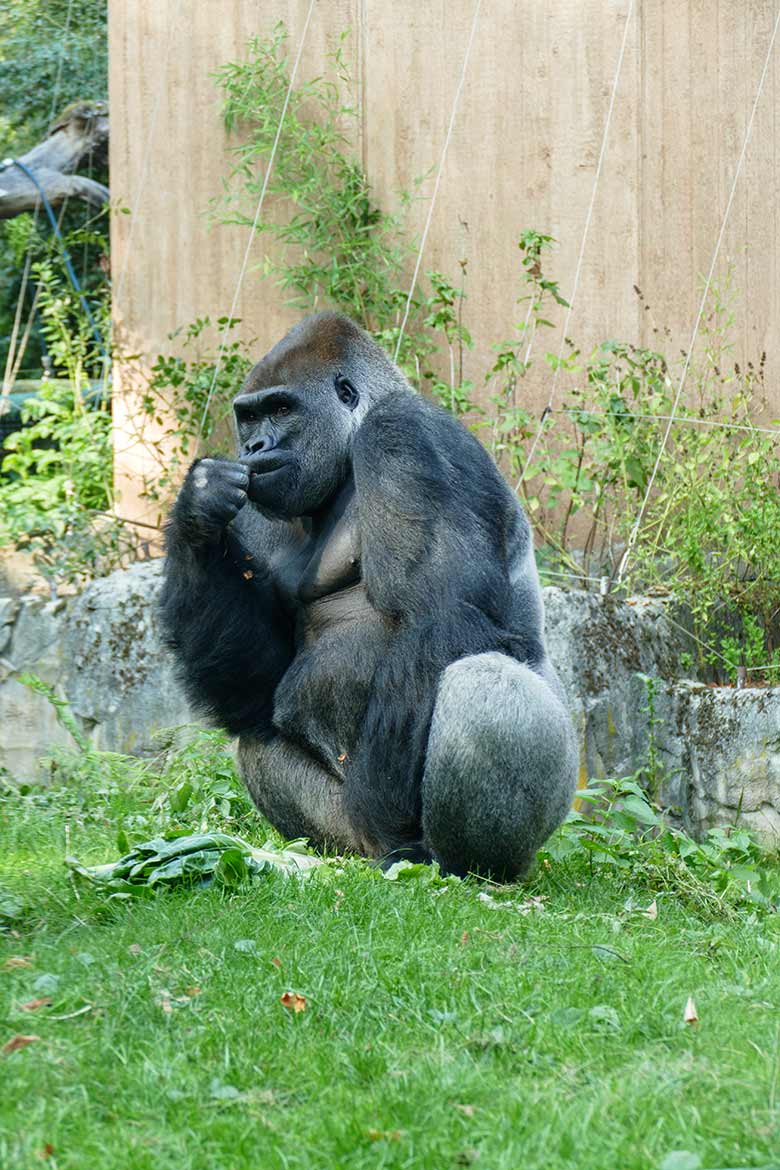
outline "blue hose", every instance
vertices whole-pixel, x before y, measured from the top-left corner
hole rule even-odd
[[[23,163],[19,159],[11,158],[3,161],[2,166],[14,165],[25,174],[38,191],[43,205],[56,237],[61,247],[65,267],[72,286],[78,297],[90,325],[95,340],[103,358],[108,362],[108,355],[92,312],[84,294],[73,266],[59,226],[50,203],[44,191],[33,172]]]

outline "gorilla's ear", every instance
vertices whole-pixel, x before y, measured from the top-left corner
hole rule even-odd
[[[340,401],[351,410],[355,409],[359,402],[360,398],[358,391],[348,379],[339,374],[335,379],[335,388]]]

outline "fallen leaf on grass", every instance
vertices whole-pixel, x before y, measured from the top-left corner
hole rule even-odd
[[[455,1156],[454,1160],[457,1165],[467,1166],[476,1162],[480,1156],[480,1152],[478,1149],[471,1147],[460,1152]]]
[[[5,890],[0,889],[0,920],[10,924],[22,916],[24,909],[24,904],[22,899],[17,895]]]
[[[610,1005],[596,1005],[589,1010],[588,1017],[596,1030],[603,1032],[618,1032],[621,1026],[619,1016],[616,1010]]]
[[[664,1159],[660,1166],[660,1170],[700,1170],[701,1164],[701,1158],[696,1154],[688,1151],[680,1150],[676,1150],[669,1153]]]
[[[258,949],[256,940],[250,938],[248,939],[238,939],[234,941],[233,946],[234,950],[243,954],[257,954]]]
[[[465,1116],[470,1118],[474,1116],[476,1106],[469,1104],[454,1103],[454,1108],[461,1112]]]
[[[3,970],[8,971],[18,969],[31,968],[33,964],[30,958],[23,956],[12,956],[7,959],[3,965]]]
[[[128,953],[135,956],[141,954],[142,950],[141,946],[137,943],[133,943],[128,946]]]
[[[96,1015],[103,1014],[103,1008],[93,1009],[93,1004],[86,1004],[81,1007],[73,1011],[64,1014],[47,1016],[47,1020],[58,1022],[71,1020],[86,1014],[94,1010]]]
[[[165,1014],[171,1014],[174,1009],[174,1007],[189,1004],[194,995],[200,994],[200,988],[188,988],[183,995],[173,995],[167,988],[161,988],[156,997],[156,1001]]]
[[[461,936],[460,941],[460,946],[465,946],[469,943],[470,935],[468,931],[464,930]]]
[[[303,1012],[307,1006],[307,1001],[304,996],[293,992],[286,992],[281,996],[280,1001],[283,1007],[296,1013]]]
[[[55,1147],[50,1143],[46,1143],[42,1148],[36,1152],[36,1157],[41,1160],[44,1160],[52,1157],[55,1151]]]
[[[44,972],[33,982],[33,990],[43,996],[53,996],[58,990],[61,981],[60,976],[48,972]]]
[[[27,1012],[34,1011],[46,1006],[51,1006],[52,1001],[50,997],[41,997],[29,1001],[23,1004],[19,1005],[19,1010]]]
[[[693,1025],[697,1024],[699,1021],[697,1010],[694,999],[689,996],[685,1007],[683,1020],[686,1024]]]
[[[35,1042],[40,1040],[40,1037],[36,1035],[30,1035],[18,1034],[13,1037],[4,1045],[0,1051],[4,1054],[10,1054],[22,1049]]]
[[[375,1128],[368,1129],[368,1136],[371,1141],[400,1141],[404,1135],[404,1131],[399,1129],[391,1130],[382,1130]]]
[[[211,1097],[216,1100],[223,1101],[232,1101],[238,1099],[241,1095],[240,1090],[230,1084],[225,1084],[215,1078],[211,1081],[210,1090]]]
[[[277,957],[271,959],[272,964],[275,968],[280,969],[282,965],[281,960]]]
[[[658,915],[657,903],[654,899],[644,912],[645,916],[646,917],[651,920],[656,920]]]
[[[545,909],[544,903],[546,895],[533,895],[521,902],[509,900],[501,902],[485,891],[480,891],[477,896],[479,901],[491,910],[501,910],[512,909],[525,916],[533,912],[544,913]]]

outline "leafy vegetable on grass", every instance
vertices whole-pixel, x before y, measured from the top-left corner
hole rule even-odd
[[[270,841],[258,848],[237,837],[218,832],[193,834],[176,834],[153,839],[137,845],[117,861],[97,866],[86,866],[73,858],[67,858],[66,863],[73,873],[104,889],[110,890],[112,898],[128,898],[154,894],[158,889],[181,885],[205,886],[215,881],[227,887],[234,887],[270,871],[300,876],[323,864],[323,860],[307,852],[304,841],[295,841],[279,849]]]

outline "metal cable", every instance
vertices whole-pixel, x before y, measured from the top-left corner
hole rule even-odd
[[[402,338],[408,321],[412,300],[431,223],[446,157],[452,136],[457,110],[477,27],[482,0],[477,0],[475,7],[468,41],[458,84],[454,97],[450,119],[441,155],[414,270],[399,331],[393,358],[394,362],[398,359]]]
[[[751,136],[757,108],[762,95],[780,22],[780,7],[777,14],[751,112],[723,218],[687,351],[672,409],[664,435],[644,497],[635,521],[632,527],[616,578],[616,584],[620,584],[623,580],[629,559],[633,551],[641,524],[674,421],[689,368],[719,254]]]
[[[557,360],[547,404],[543,411],[520,477],[515,487],[516,493],[525,478],[542,433],[545,421],[552,408],[568,332],[579,285],[581,270],[608,143],[609,135],[626,48],[636,0],[630,0],[624,27],[620,50],[614,76],[610,100],[589,204],[576,266],[573,286],[563,327]]]
[[[295,80],[301,60],[303,49],[316,0],[310,1],[297,53],[292,70],[274,140],[269,158],[237,282],[229,314],[223,326],[213,373],[209,387],[198,431],[196,447],[200,443],[216,383],[221,367],[227,334],[234,319],[237,305],[247,268],[251,249],[266,194]]]

